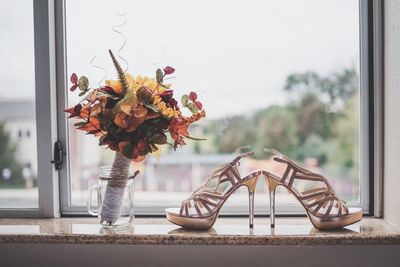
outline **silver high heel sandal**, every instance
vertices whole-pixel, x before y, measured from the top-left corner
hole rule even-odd
[[[273,160],[281,164],[286,165],[286,169],[282,177],[267,171],[263,171],[269,190],[270,204],[270,214],[271,228],[275,227],[275,191],[278,186],[283,186],[296,197],[305,209],[312,224],[319,229],[334,229],[346,226],[352,224],[361,220],[362,216],[362,210],[358,208],[349,208],[344,200],[339,199],[335,192],[325,177],[321,175],[302,168],[281,153],[275,150],[267,150],[275,154]],[[310,189],[300,192],[296,189],[295,182],[297,180],[309,181]]]
[[[232,161],[216,170],[207,181],[206,184],[200,187],[187,199],[183,201],[180,208],[170,208],[166,209],[166,214],[168,221],[186,228],[202,230],[208,229],[213,226],[219,214],[220,209],[232,193],[236,191],[239,187],[244,186],[248,187],[249,197],[249,226],[253,229],[254,221],[254,194],[257,182],[263,171],[253,172],[242,178],[237,168],[241,158],[250,156],[254,154],[253,152],[247,152],[239,155]]]

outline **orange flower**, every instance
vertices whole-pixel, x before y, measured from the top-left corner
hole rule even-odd
[[[106,80],[105,83],[107,86],[111,87],[116,94],[119,94],[123,93],[123,89],[121,83],[119,81],[111,80]]]
[[[200,112],[189,117],[184,117],[174,118],[170,123],[170,132],[171,136],[174,141],[174,145],[173,146],[175,150],[179,144],[181,146],[186,144],[183,138],[189,135],[188,128],[190,124],[195,122],[206,116],[206,114],[204,110]]]
[[[150,112],[147,108],[142,105],[138,105],[136,108],[130,109],[130,107],[128,104],[127,106],[121,105],[121,108],[122,112],[117,112],[114,118],[114,123],[118,126],[122,128],[127,132],[131,132],[137,129],[139,126],[141,124],[147,119],[155,118],[159,116],[158,114],[154,112]]]
[[[83,125],[78,128],[80,130],[82,130],[88,132],[100,132],[101,130],[100,122],[97,117],[91,116],[86,124]]]

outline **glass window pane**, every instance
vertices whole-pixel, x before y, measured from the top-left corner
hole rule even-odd
[[[282,167],[274,166],[270,158],[262,152],[264,147],[274,147],[312,170],[326,174],[339,195],[353,204],[360,201],[359,150],[359,0],[299,1],[285,1],[263,0],[247,2],[226,0],[182,1],[143,1],[87,1],[67,0],[67,28],[68,74],[75,72],[90,77],[95,87],[105,74],[89,63],[95,55],[94,65],[107,69],[108,79],[116,76],[107,52],[109,48],[117,51],[123,42],[122,38],[112,30],[113,26],[120,24],[127,20],[127,24],[119,29],[126,35],[127,44],[120,53],[129,63],[128,73],[152,76],[157,67],[170,65],[176,68],[176,76],[171,82],[177,96],[193,90],[197,91],[207,111],[207,119],[196,126],[196,135],[207,137],[206,142],[192,143],[176,152],[165,148],[160,160],[151,157],[137,166],[144,173],[136,181],[137,191],[136,204],[178,204],[193,191],[218,164],[231,159],[231,153],[239,146],[252,145],[257,153],[255,159],[248,159],[240,166],[243,173],[259,168],[282,172]],[[72,205],[85,205],[86,189],[97,177],[99,165],[111,163],[112,153],[97,146],[97,140],[73,129],[73,121],[70,121],[70,144]],[[277,197],[277,202],[282,204],[297,203],[283,188]],[[255,195],[257,203],[265,203],[267,199],[264,183],[260,183],[259,194]],[[229,204],[246,203],[247,197],[244,190],[242,194],[235,194]],[[69,95],[69,105],[76,103],[77,99]],[[89,20],[86,11],[91,10]],[[304,189],[308,185],[298,185]]]
[[[3,62],[0,67],[0,78],[2,82],[0,89],[0,208],[38,208],[36,131],[35,110],[34,49],[33,18],[33,0],[23,0],[21,1],[0,1],[0,10],[5,11],[0,18],[0,28],[1,36],[0,47]]]

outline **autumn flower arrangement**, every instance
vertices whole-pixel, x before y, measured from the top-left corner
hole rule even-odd
[[[118,151],[124,156],[136,162],[141,161],[150,153],[157,151],[159,146],[168,143],[168,133],[173,141],[173,149],[186,144],[185,139],[200,140],[191,136],[188,131],[189,126],[206,115],[201,102],[197,100],[197,95],[194,91],[187,95],[183,95],[181,99],[182,106],[191,111],[191,116],[185,118],[173,94],[170,84],[163,83],[165,77],[174,73],[175,69],[169,66],[162,69],[157,69],[155,78],[138,76],[134,77],[122,70],[111,50],[108,50],[118,74],[118,80],[106,80],[104,87],[89,90],[89,80],[84,76],[79,77],[74,73],[71,77],[72,86],[69,91],[80,90],[80,96],[86,95],[82,101],[74,106],[65,110],[69,114],[69,118],[75,118],[79,120],[75,125],[77,129],[99,137],[99,145],[104,145],[114,151]]]
[[[80,130],[99,138],[99,145],[106,146],[117,153],[111,170],[115,177],[126,177],[131,161],[139,162],[145,159],[147,155],[157,151],[161,145],[169,144],[175,149],[186,144],[185,139],[202,140],[189,135],[189,126],[207,115],[204,110],[195,92],[182,96],[181,101],[182,107],[186,108],[191,112],[191,116],[184,116],[172,89],[170,84],[165,83],[164,79],[175,72],[175,69],[169,66],[157,70],[154,78],[138,76],[134,77],[128,73],[124,72],[111,50],[108,50],[118,75],[118,80],[106,80],[104,86],[90,89],[88,78],[84,76],[78,77],[74,72],[70,79],[73,84],[69,91],[79,91],[83,99],[78,104],[65,110],[69,115],[69,117],[78,120],[74,125]],[[101,220],[110,223],[115,222],[120,212],[120,201],[117,197],[117,202],[109,204],[109,212],[103,210]],[[111,200],[116,198],[117,190],[109,187],[112,186],[121,187],[121,181],[114,183],[109,183],[108,189]]]

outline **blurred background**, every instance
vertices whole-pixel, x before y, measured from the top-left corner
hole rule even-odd
[[[124,33],[127,43],[119,54],[130,63],[120,60],[130,74],[153,76],[157,67],[172,66],[177,70],[171,80],[176,98],[191,91],[196,91],[207,112],[207,118],[193,126],[193,135],[206,137],[208,141],[192,142],[175,152],[167,146],[163,149],[160,158],[150,157],[135,166],[142,174],[135,180],[137,205],[177,205],[205,180],[219,164],[234,159],[232,154],[238,146],[251,145],[256,157],[242,161],[240,171],[244,174],[256,169],[269,169],[279,172],[282,167],[273,164],[269,155],[263,152],[264,147],[273,147],[312,170],[323,173],[328,177],[339,195],[353,204],[360,200],[359,154],[359,11],[358,0],[339,0],[319,1],[315,0],[251,1],[158,1],[154,0],[121,1],[67,0],[66,19],[67,71],[69,76],[74,72],[89,77],[91,87],[97,87],[106,74],[108,79],[117,78],[106,50],[113,49],[116,53],[124,41],[123,37],[112,30],[114,26],[125,24],[116,29]],[[25,0],[18,4],[13,2],[0,3],[2,10],[8,10],[0,20],[1,31],[8,33],[0,44],[6,64],[0,65],[0,76],[6,86],[0,87],[0,207],[37,207],[37,180],[34,75],[32,1]],[[71,205],[86,205],[86,188],[97,181],[99,166],[112,164],[113,152],[97,146],[98,140],[75,130],[73,126],[74,121],[69,121],[69,144]],[[290,195],[281,189],[276,202],[283,204],[296,203]],[[235,194],[229,203],[234,205],[248,201],[244,190],[239,194]],[[267,198],[265,186],[260,182],[256,202],[265,203]],[[75,93],[68,93],[69,106],[79,100]]]

